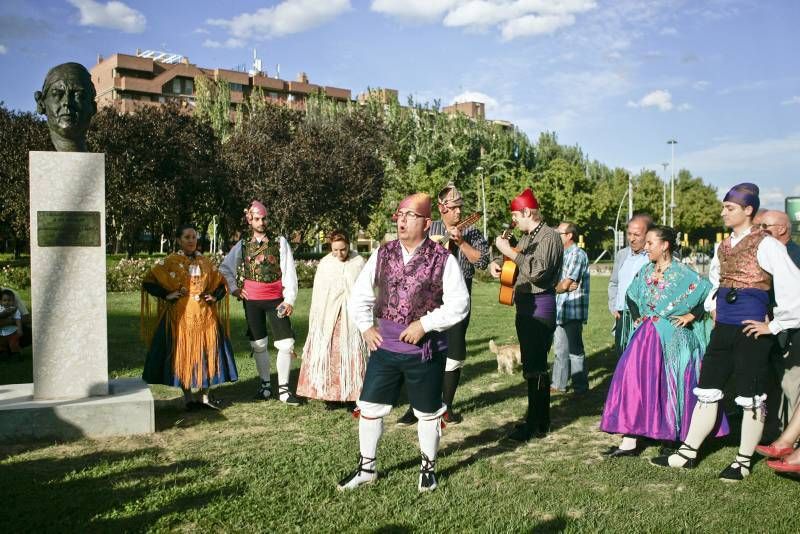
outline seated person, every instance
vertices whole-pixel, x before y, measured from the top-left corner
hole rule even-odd
[[[14,292],[8,289],[3,289],[0,293],[0,312],[10,312],[10,315],[6,318],[12,321],[11,325],[0,326],[0,356],[4,357],[8,353],[19,358],[21,355],[20,338],[23,331],[21,311],[16,307],[16,301]]]
[[[3,311],[0,311],[0,327],[9,326],[15,326],[17,322],[11,317],[18,310],[22,317],[23,332],[20,335],[20,347],[26,347],[32,345],[31,326],[31,316],[29,311],[24,302],[15,291],[9,288],[0,288],[3,290],[10,290],[14,296],[14,306]]]

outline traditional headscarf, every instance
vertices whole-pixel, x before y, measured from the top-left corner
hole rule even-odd
[[[724,197],[723,202],[732,202],[738,204],[743,207],[751,206],[753,209],[753,216],[758,211],[760,204],[759,193],[759,189],[757,185],[750,183],[740,183],[740,184],[733,186]]]
[[[397,210],[398,212],[402,209],[409,209],[422,216],[429,218],[431,217],[431,197],[424,193],[416,193],[408,196],[399,203]],[[395,213],[393,219],[397,220],[397,214]]]
[[[253,200],[249,207],[244,210],[246,218],[248,222],[252,221],[253,215],[259,215],[263,217],[266,216],[267,212],[266,208],[261,202],[257,200]]]
[[[456,188],[455,184],[451,181],[438,193],[438,203],[446,208],[455,208],[463,205],[463,198],[461,192]]]
[[[521,211],[525,208],[532,209],[538,209],[539,205],[538,201],[530,188],[526,188],[522,193],[512,200],[510,204],[510,211]]]

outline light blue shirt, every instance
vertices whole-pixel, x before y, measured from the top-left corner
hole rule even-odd
[[[643,266],[649,262],[648,254],[643,250],[637,254],[630,252],[620,267],[618,274],[618,284],[615,302],[615,311],[621,311],[627,308],[625,302],[627,290],[636,275]]]

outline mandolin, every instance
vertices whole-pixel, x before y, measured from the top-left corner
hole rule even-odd
[[[514,304],[514,287],[518,274],[518,267],[515,262],[505,256],[500,276],[501,287],[498,300],[502,304],[510,306]],[[503,239],[510,239],[513,228],[509,227],[504,230],[502,234]]]
[[[462,231],[478,221],[481,217],[480,213],[476,212],[463,219],[456,224],[456,230]],[[434,235],[428,236],[432,240],[448,249],[450,236],[449,231],[445,231],[444,235]]]

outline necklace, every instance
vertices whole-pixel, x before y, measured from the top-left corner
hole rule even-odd
[[[671,261],[670,259],[663,264],[660,264],[656,263],[656,272],[660,274],[663,273],[666,268],[670,265]]]

